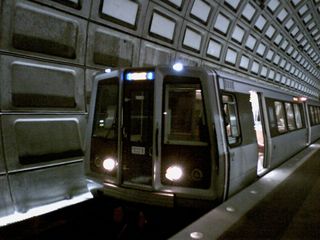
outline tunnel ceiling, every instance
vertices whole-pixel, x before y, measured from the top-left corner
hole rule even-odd
[[[320,82],[320,0],[134,0],[13,0],[0,0],[0,48],[4,61],[11,62],[9,55],[16,54],[15,56],[37,61],[45,67],[58,64],[63,68],[76,67],[85,71],[87,84],[85,91],[90,92],[90,78],[97,70],[111,67],[144,66],[173,63],[178,60],[190,65],[203,65],[224,69],[267,82],[309,97],[319,98]],[[28,69],[29,61],[25,60]]]
[[[122,5],[132,9],[122,16],[121,22],[138,28],[134,33],[139,33],[139,27],[133,23],[144,24],[142,37],[159,44],[178,49],[179,53],[186,53],[199,59],[214,63],[224,68],[233,69],[259,78],[286,86],[319,98],[320,80],[320,0],[271,0],[267,1],[259,0],[221,0],[217,1],[197,0],[186,0],[138,1],[141,5],[149,3],[146,9],[136,4],[122,0]],[[116,4],[107,0],[102,4],[101,13],[117,23],[120,19],[117,11],[111,12],[109,7]],[[147,13],[138,12],[139,7]],[[176,53],[176,60],[180,55]]]

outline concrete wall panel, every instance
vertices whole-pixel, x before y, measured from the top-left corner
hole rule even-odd
[[[2,138],[0,138],[0,175],[3,174],[7,173],[6,172],[5,160],[4,158],[3,149]],[[2,115],[0,115],[0,123],[2,120]],[[2,131],[0,128],[0,136],[2,136]]]
[[[12,191],[12,195],[18,212],[26,212],[31,208],[61,200],[68,199],[79,194],[87,192],[86,182],[83,176],[83,169],[82,162],[75,162],[75,163],[30,171],[27,171],[11,174],[9,176]]]
[[[32,0],[43,4],[44,4],[50,7],[65,11],[77,15],[87,18],[89,17],[91,4],[92,0]]]
[[[153,66],[161,64],[172,64],[175,53],[172,49],[166,48],[152,43],[147,41],[142,41],[141,46],[140,58],[139,62],[139,66]]]
[[[56,111],[66,111],[70,112],[75,111],[85,112],[84,97],[84,75],[83,70],[79,68],[43,62],[35,61],[27,59],[4,56],[0,56],[0,75],[2,80],[1,97],[1,108],[6,111],[10,110],[39,111],[45,112]]]
[[[10,195],[10,191],[8,182],[7,177],[6,175],[0,175],[0,194],[1,198],[0,205],[0,217],[6,216],[10,214],[13,214],[15,209]]]
[[[83,160],[84,150],[85,119],[85,115],[65,115],[60,117],[56,115],[5,115],[2,119],[2,123],[5,153],[9,173],[25,169],[38,168],[50,165],[65,163],[76,160]]]
[[[87,55],[87,66],[93,66],[102,68],[103,66],[114,67],[125,67],[136,66],[138,62],[138,58],[140,39],[118,32],[111,29],[94,24],[90,24],[89,29],[89,35]]]
[[[82,19],[36,4],[29,2],[16,0],[18,1],[5,1],[3,21],[4,26],[3,29],[6,35],[3,39],[1,46],[5,50],[23,53],[27,55],[35,55],[41,57],[52,58],[56,58],[60,60],[77,63],[83,63],[85,54],[83,46],[85,42],[86,21]]]
[[[88,69],[86,71],[86,87],[85,91],[86,99],[85,97],[86,104],[86,108],[88,112],[90,111],[89,107],[91,98],[92,84],[94,74],[95,76],[99,71],[100,70]]]

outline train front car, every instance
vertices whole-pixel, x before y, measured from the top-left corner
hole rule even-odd
[[[96,186],[93,190],[114,198],[146,204],[171,207],[176,206],[195,206],[200,207],[209,203],[213,206],[213,202],[222,200],[225,188],[225,154],[218,154],[224,152],[223,140],[223,134],[215,129],[215,125],[222,125],[220,116],[215,75],[211,72],[201,68],[185,67],[181,65],[161,66],[153,68],[145,68],[125,69],[97,75],[93,85],[87,137],[86,166],[86,174],[89,180],[89,188]]]

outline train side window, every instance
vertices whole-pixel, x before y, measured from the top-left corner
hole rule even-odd
[[[270,130],[271,136],[276,136],[278,133],[277,129],[277,125],[275,113],[274,101],[272,99],[266,98],[266,102],[267,108],[269,119]]]
[[[292,104],[288,102],[285,102],[285,106],[287,119],[288,125],[289,130],[295,130],[297,128],[296,125],[293,109]]]
[[[238,117],[237,110],[236,100],[234,96],[230,94],[223,94],[222,98],[223,100],[223,108],[225,116],[226,130],[229,144],[232,145],[236,144],[240,142],[240,132],[239,121]]]
[[[316,124],[320,124],[320,116],[319,107],[313,107],[315,108],[315,112]]]
[[[317,125],[317,117],[316,110],[316,106],[313,106],[313,113],[314,125]]]
[[[164,115],[164,143],[171,144],[208,145],[208,137],[206,120],[204,112],[204,106],[202,92],[200,84],[165,84],[165,108],[163,113]]]
[[[298,104],[293,104],[294,112],[295,119],[297,128],[299,129],[303,127],[303,124],[301,114],[301,110]]]
[[[285,110],[282,102],[278,101],[276,101],[274,102],[276,117],[277,121],[277,125],[278,131],[279,133],[283,133],[287,132],[287,127],[285,115]]]
[[[310,117],[311,125],[315,125],[315,115],[313,106],[309,106],[309,113]]]

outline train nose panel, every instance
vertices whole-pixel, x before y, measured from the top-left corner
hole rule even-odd
[[[124,152],[124,156],[127,156],[124,158],[123,167],[123,179],[124,183],[128,182],[130,183],[147,185],[151,185],[152,183],[152,159],[149,155],[148,151],[145,146],[138,145],[140,146],[132,145],[125,149]]]

